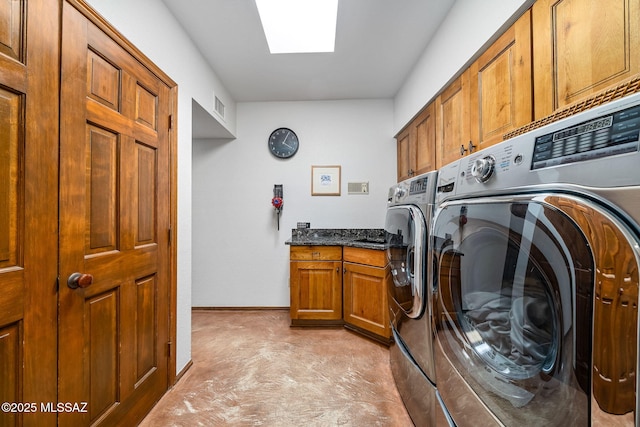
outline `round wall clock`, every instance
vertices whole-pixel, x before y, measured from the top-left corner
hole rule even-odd
[[[299,141],[297,135],[291,129],[285,128],[278,128],[271,133],[268,141],[268,145],[271,153],[278,158],[289,158],[296,154],[299,147]]]

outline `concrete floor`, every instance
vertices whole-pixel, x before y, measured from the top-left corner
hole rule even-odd
[[[173,388],[165,395],[140,425],[144,427],[173,426],[389,426],[395,427],[413,426],[398,394],[389,366],[388,348],[344,329],[290,328],[288,311],[280,310],[262,311],[194,311],[192,315],[192,355],[193,365]]]

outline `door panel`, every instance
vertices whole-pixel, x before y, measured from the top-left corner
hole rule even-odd
[[[37,411],[0,412],[0,426],[55,426],[56,414],[40,412],[40,402],[56,402],[56,328],[57,229],[58,107],[58,38],[49,36],[58,33],[59,20],[47,18],[58,16],[57,2],[38,0],[15,0],[0,2],[0,402],[35,403]]]
[[[640,72],[640,61],[637,54],[637,47],[640,43],[640,3],[636,0],[613,0],[602,2],[579,0],[537,0],[532,8],[533,18],[534,80],[535,98],[535,118],[540,119],[566,107],[634,77]]]
[[[61,425],[97,425],[136,424],[167,389],[168,369],[170,266],[169,238],[170,218],[169,121],[171,96],[169,88],[123,48],[66,2],[63,6],[62,97],[62,117],[66,118],[61,125],[60,262],[60,359],[60,401],[89,401],[87,414],[59,414]],[[74,272],[89,274],[94,278],[89,286],[72,289],[66,285],[67,278]]]
[[[459,77],[436,98],[436,155],[438,168],[448,164],[460,158],[463,154],[461,151],[461,145],[466,148],[470,139],[469,116],[469,107],[470,103],[469,98],[470,91],[469,86],[469,71],[466,71]]]
[[[471,120],[472,140],[479,150],[501,141],[504,134],[531,122],[533,103],[532,99],[531,50],[531,18],[528,10],[470,66],[471,107],[470,116]]]

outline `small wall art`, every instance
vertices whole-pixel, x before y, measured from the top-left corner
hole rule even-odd
[[[340,196],[341,182],[340,184],[341,176],[341,166],[312,166],[312,175],[311,192],[312,196]]]

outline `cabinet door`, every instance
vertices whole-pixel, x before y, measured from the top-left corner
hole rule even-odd
[[[299,261],[290,263],[290,315],[292,320],[342,320],[342,282],[341,271],[342,263],[338,261]]]
[[[534,78],[535,98],[535,119],[542,118],[572,103],[589,97],[609,87],[631,78],[640,73],[640,57],[637,50],[640,45],[640,0],[614,0],[602,1],[580,0],[537,0],[532,8],[533,21]]]
[[[527,11],[470,66],[471,123],[472,141],[476,149],[482,149],[501,141],[504,134],[520,127],[532,121],[531,36],[531,13]]]
[[[410,135],[410,127],[406,127],[396,138],[397,142],[397,178],[398,182],[407,179],[413,175],[413,169],[411,164]]]
[[[388,339],[390,335],[387,301],[387,285],[390,278],[389,269],[362,265],[344,262],[344,319],[346,323]]]
[[[436,158],[435,154],[436,140],[436,130],[434,108],[434,103],[427,106],[412,123],[411,126],[415,135],[415,166],[416,174],[428,172],[436,169]]]
[[[437,167],[439,168],[452,162],[460,158],[465,153],[461,150],[462,146],[466,150],[467,145],[470,140],[469,117],[469,70],[467,70],[460,76],[437,97],[435,102],[436,126],[436,145]]]

